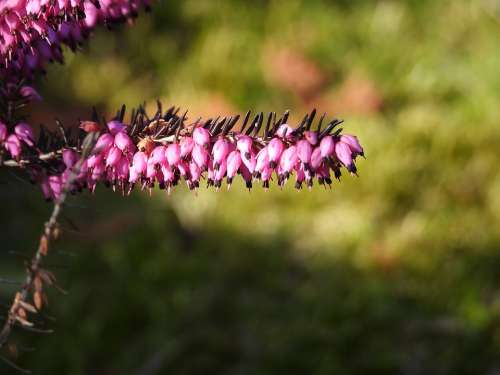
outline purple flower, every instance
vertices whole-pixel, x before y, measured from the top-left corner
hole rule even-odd
[[[21,154],[22,150],[21,143],[17,135],[13,134],[12,134],[7,137],[7,138],[4,145],[6,149],[10,154],[12,158],[17,159],[18,159]]]
[[[7,137],[8,132],[7,127],[4,123],[0,121],[0,143],[3,143]]]
[[[180,162],[181,158],[181,148],[179,144],[177,143],[172,143],[167,146],[166,153],[166,158],[169,165],[174,166],[175,166]]]
[[[353,162],[352,152],[348,144],[341,141],[336,143],[335,148],[335,153],[338,159],[351,173],[355,173],[356,172],[356,168]]]
[[[18,138],[29,146],[32,147],[34,144],[34,137],[33,130],[29,124],[25,123],[20,123],[15,126],[14,130]]]
[[[196,145],[198,145],[204,147],[208,146],[208,145],[210,141],[210,134],[208,130],[202,127],[196,127],[193,132],[193,139]]]
[[[320,147],[321,153],[322,158],[327,158],[333,155],[335,151],[335,142],[333,138],[333,137],[328,135],[323,138],[320,143]]]

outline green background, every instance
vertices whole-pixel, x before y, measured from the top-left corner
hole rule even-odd
[[[249,193],[240,182],[217,193],[203,189],[195,194],[182,187],[167,196],[162,190],[123,198],[100,186],[95,197],[87,194],[71,199],[62,219],[64,238],[54,246],[47,262],[69,295],[50,290],[46,325],[56,333],[42,336],[16,330],[14,340],[20,343],[17,363],[40,374],[499,374],[500,370],[500,4],[497,0],[389,1],[161,1],[156,3],[151,14],[142,14],[133,27],[121,26],[113,34],[100,29],[77,56],[66,50],[66,66],[53,65],[37,84],[46,101],[33,107],[32,124],[51,123],[56,115],[70,125],[89,115],[92,104],[111,115],[123,102],[130,107],[146,101],[152,107],[156,98],[189,110],[190,116],[291,109],[295,120],[314,107],[345,120],[345,132],[358,134],[368,157],[358,163],[360,178],[346,176],[329,191],[317,185],[311,192],[273,188],[267,193],[258,186]],[[0,275],[21,280],[24,254],[32,254],[50,206],[42,202],[41,193],[10,170],[0,173],[2,242]],[[6,306],[12,297],[14,286],[0,284],[1,302]],[[12,371],[5,365],[0,373]]]

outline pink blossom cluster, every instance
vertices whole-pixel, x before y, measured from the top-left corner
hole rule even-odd
[[[74,49],[81,44],[90,31],[99,23],[110,23],[119,22],[136,16],[140,8],[149,6],[149,0],[0,0],[0,65],[11,77],[14,72],[25,77],[31,77],[35,71],[43,71],[45,64],[52,61],[62,61],[62,54],[61,45],[65,44]]]
[[[144,138],[130,136],[130,127],[115,119],[107,123],[106,132],[100,135],[90,156],[81,164],[73,183],[74,192],[83,188],[94,191],[98,183],[102,182],[127,194],[137,185],[144,189],[151,189],[157,184],[160,188],[170,190],[184,180],[190,189],[197,189],[202,179],[206,179],[207,185],[219,189],[225,179],[229,188],[236,176],[240,175],[250,189],[254,181],[261,181],[264,188],[268,188],[271,181],[275,181],[282,188],[294,174],[296,188],[300,189],[304,183],[311,188],[315,177],[320,184],[327,185],[332,184],[331,173],[339,179],[343,167],[352,174],[356,173],[355,159],[359,155],[363,156],[363,150],[356,136],[344,134],[326,134],[316,131],[295,129],[286,124],[280,125],[271,137],[252,136],[236,131],[214,134],[200,124],[194,124],[190,130],[181,135],[155,139],[149,136]],[[41,186],[46,199],[57,199],[80,157],[78,149],[67,147],[60,151],[61,173],[50,173],[34,168],[32,174]],[[1,131],[0,141],[13,159],[20,159],[22,146],[33,147],[33,130],[25,122],[14,126],[14,132],[8,136],[4,125],[0,127]]]

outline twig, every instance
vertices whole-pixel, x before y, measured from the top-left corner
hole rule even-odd
[[[43,280],[48,284],[54,284],[53,276],[41,267],[43,258],[47,253],[49,241],[55,237],[54,233],[58,226],[57,221],[60,215],[68,194],[79,173],[84,160],[89,156],[94,147],[97,137],[97,133],[89,133],[83,143],[83,149],[80,160],[75,165],[66,183],[63,187],[60,197],[55,201],[53,209],[49,219],[45,223],[43,232],[41,236],[38,248],[28,265],[26,272],[26,278],[21,288],[16,294],[9,310],[7,318],[0,333],[0,349],[7,343],[14,326],[18,323],[25,328],[39,332],[40,330],[33,328],[33,324],[26,319],[26,311],[36,313],[41,305],[35,301],[36,308],[27,302],[28,295],[33,288],[37,280]],[[16,367],[10,361],[5,361]]]

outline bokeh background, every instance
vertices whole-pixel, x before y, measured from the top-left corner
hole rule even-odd
[[[292,110],[296,120],[313,107],[345,119],[345,131],[359,135],[368,157],[358,163],[360,178],[346,176],[329,191],[319,186],[312,191],[245,189],[238,183],[228,192],[176,190],[170,197],[160,191],[123,198],[100,187],[96,196],[85,195],[71,199],[61,222],[66,236],[54,247],[48,263],[69,295],[51,291],[45,326],[56,329],[53,335],[37,335],[16,331],[15,339],[20,342],[18,364],[41,374],[500,374],[500,4],[499,0],[341,1],[162,1],[157,2],[152,14],[142,14],[133,27],[120,27],[113,34],[101,29],[79,55],[68,52],[66,66],[52,66],[38,84],[46,100],[34,108],[33,123],[52,122],[56,115],[69,124],[89,116],[93,104],[109,115],[121,105],[154,104],[155,98],[189,109],[191,117],[232,114],[249,110]],[[39,191],[8,170],[0,174],[2,243],[0,276],[21,280],[25,255],[33,253],[42,224],[52,208],[43,202]],[[1,301],[5,306],[11,299],[15,286],[0,283]],[[5,365],[0,373],[13,371]]]

